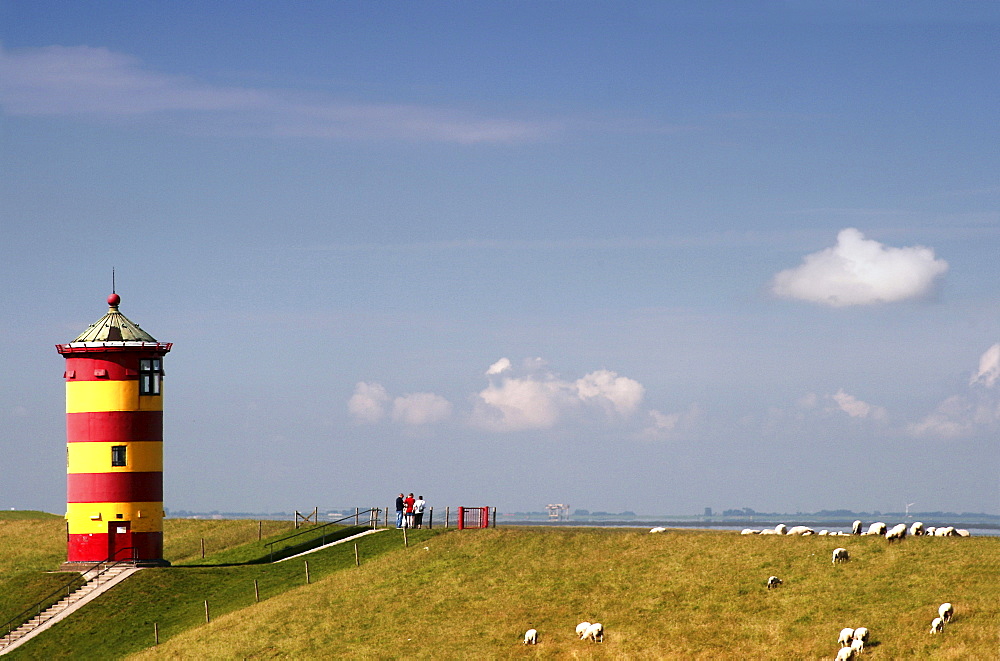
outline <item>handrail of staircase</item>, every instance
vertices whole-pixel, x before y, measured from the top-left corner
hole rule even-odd
[[[371,509],[358,511],[354,514],[350,514],[339,519],[325,523],[324,524],[297,532],[286,537],[274,540],[265,544],[268,548],[269,554],[269,561],[274,561],[275,544],[282,543],[305,534],[315,535],[317,531],[324,531],[322,535],[316,535],[325,539],[326,533],[325,529],[349,519],[354,519],[357,521],[359,516],[365,514],[369,516],[368,523],[364,524],[366,527],[377,528],[378,522],[378,517],[381,510],[378,508],[369,508]],[[285,550],[288,546],[280,550]]]
[[[7,646],[11,641],[3,641],[9,634],[31,619],[35,615],[40,615],[43,611],[58,601],[50,603],[44,609],[42,606],[58,595],[65,591],[67,597],[75,591],[70,589],[73,585],[78,583],[80,577],[75,577],[68,582],[9,620],[0,627],[4,632],[0,637],[0,648]],[[104,573],[121,564],[135,562],[137,551],[136,547],[126,547],[118,551],[131,551],[133,557],[115,561],[113,556],[94,564],[90,569],[79,572],[84,576],[91,572],[100,569],[81,585],[77,585],[77,589],[96,579],[100,578]],[[46,622],[48,618],[38,623]],[[101,569],[102,565],[107,565]],[[114,555],[118,555],[117,551]]]

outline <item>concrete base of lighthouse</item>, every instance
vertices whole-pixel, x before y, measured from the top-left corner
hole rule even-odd
[[[104,561],[90,562],[68,561],[63,563],[59,566],[58,571],[65,572],[73,572],[86,573],[91,571],[98,567],[110,565],[114,563]],[[162,560],[130,560],[116,561],[121,565],[146,568],[149,567],[167,567],[171,566],[170,561]]]

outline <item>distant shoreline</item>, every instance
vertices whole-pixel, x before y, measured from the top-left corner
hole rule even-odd
[[[511,525],[597,527],[647,527],[660,526],[670,528],[713,528],[733,530],[740,530],[744,528],[768,528],[783,523],[788,526],[805,525],[810,527],[831,529],[842,528],[850,529],[854,521],[831,520],[827,521],[804,520],[796,519],[744,521],[700,521],[657,519],[627,520],[597,520],[589,521],[577,520],[549,521],[551,520],[509,519],[501,520],[498,516],[497,525]],[[1000,534],[1000,524],[984,522],[969,522],[963,521],[957,524],[951,521],[923,520],[924,525],[934,526],[951,525],[968,529],[998,531],[993,534]],[[886,521],[893,520],[889,516]]]

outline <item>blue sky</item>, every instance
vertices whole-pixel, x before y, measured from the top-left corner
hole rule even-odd
[[[104,314],[114,267],[122,312],[173,349],[166,361],[165,498],[168,509],[258,511],[386,505],[401,490],[423,493],[432,505],[494,505],[502,511],[540,510],[554,502],[592,510],[681,513],[746,506],[765,512],[834,509],[1000,512],[1000,169],[997,156],[1000,12],[993,3],[637,2],[326,3],[0,2],[0,272],[3,276],[0,367],[0,507],[64,510],[63,359],[53,350]]]

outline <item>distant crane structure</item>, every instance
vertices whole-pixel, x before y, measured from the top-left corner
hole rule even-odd
[[[548,513],[549,520],[555,521],[564,520],[568,520],[569,516],[569,511],[570,505],[566,504],[550,504],[545,507]]]

